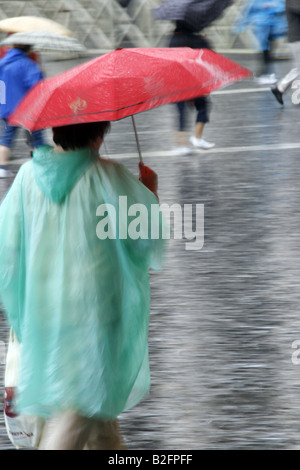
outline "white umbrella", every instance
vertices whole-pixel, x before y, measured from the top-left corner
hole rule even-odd
[[[72,31],[60,24],[52,20],[46,18],[33,16],[18,16],[4,19],[0,21],[0,30],[5,31],[11,33],[26,32],[33,31],[45,31],[52,32],[68,36],[72,35]]]
[[[32,31],[34,32],[18,33],[12,34],[0,42],[0,45],[5,46],[10,46],[14,44],[26,45],[30,45],[36,50],[40,52],[64,52],[69,53],[73,52],[80,53],[86,51],[85,47],[77,40],[72,37],[63,36],[59,34],[46,31]]]

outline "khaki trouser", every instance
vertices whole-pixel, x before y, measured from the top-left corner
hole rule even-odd
[[[117,420],[113,421],[101,421],[81,416],[75,412],[71,411],[67,411],[54,418],[49,419],[46,424],[42,434],[39,450],[117,450],[126,449],[121,436]]]

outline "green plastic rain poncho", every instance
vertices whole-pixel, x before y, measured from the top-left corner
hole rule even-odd
[[[150,208],[159,206],[156,197],[123,166],[115,162],[101,159],[94,150],[86,149],[58,154],[50,147],[41,147],[35,152],[33,160],[23,165],[0,207],[0,296],[8,319],[22,345],[22,353],[17,408],[20,412],[48,417],[56,412],[72,409],[86,416],[112,420],[122,411],[137,404],[149,390],[150,382],[147,339],[150,307],[149,268],[160,269],[165,240],[148,237],[118,239],[118,230],[128,225],[130,219],[126,211],[118,211],[120,196],[127,196],[128,208],[136,203],[143,204],[150,215]],[[141,231],[147,232],[147,224],[140,223]],[[132,224],[138,222],[131,217]]]

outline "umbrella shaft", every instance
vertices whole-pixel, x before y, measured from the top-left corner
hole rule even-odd
[[[131,119],[132,117],[132,122],[135,134],[136,141],[139,155],[139,158],[141,162],[143,161],[142,158],[141,149],[138,136],[134,117],[132,114]]]

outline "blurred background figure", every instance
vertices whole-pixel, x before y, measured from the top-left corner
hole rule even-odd
[[[0,79],[5,85],[5,100],[1,103],[2,135],[0,141],[0,178],[5,178],[13,176],[8,167],[12,146],[19,128],[8,125],[8,119],[20,101],[24,96],[37,82],[43,78],[43,74],[39,65],[31,59],[28,55],[31,49],[29,45],[16,45],[8,50],[0,61]],[[28,142],[29,146],[35,148],[44,144],[43,134],[42,131],[37,131],[32,134]]]
[[[124,8],[128,8],[126,7],[130,4],[131,0],[118,0],[118,3]]]
[[[194,49],[211,48],[210,44],[204,36],[200,34],[202,30],[218,18],[228,6],[232,5],[232,0],[168,0],[155,10],[155,15],[158,20],[170,20],[176,22],[175,30],[169,44],[170,47],[189,47]],[[178,130],[175,134],[174,142],[175,148],[175,152],[181,154],[188,154],[191,152],[190,143],[194,148],[207,149],[213,148],[215,144],[204,140],[203,135],[205,125],[209,120],[209,105],[207,96],[202,96],[189,103],[196,108],[197,113],[194,134],[188,139],[186,119],[186,112],[188,103],[183,102],[177,103],[178,113],[179,117]]]
[[[181,102],[176,104],[179,118],[178,129],[175,133],[174,143],[175,145],[175,151],[182,154],[186,154],[190,153],[189,140],[193,147],[197,148],[206,149],[212,148],[215,144],[207,141],[203,139],[203,133],[205,125],[209,120],[209,105],[207,96],[202,96],[189,103]],[[198,34],[195,34],[187,28],[183,22],[177,21],[175,30],[170,42],[170,47],[188,47],[197,49],[206,48],[211,48],[207,40],[202,36]],[[194,134],[188,139],[186,119],[187,106],[194,106],[197,112]]]
[[[287,35],[287,24],[285,12],[285,4],[284,0],[249,0],[245,6],[244,12],[236,24],[234,32],[238,33],[250,27],[257,40],[258,44],[257,46],[261,56],[259,68],[257,75],[257,81],[261,84],[272,84],[276,83],[276,78],[271,52],[273,41]]]
[[[272,87],[272,91],[278,102],[283,105],[283,95],[288,89],[296,78],[299,76],[300,72],[300,0],[286,0],[286,12],[288,24],[288,40],[294,62],[294,67],[275,85],[277,86]]]

